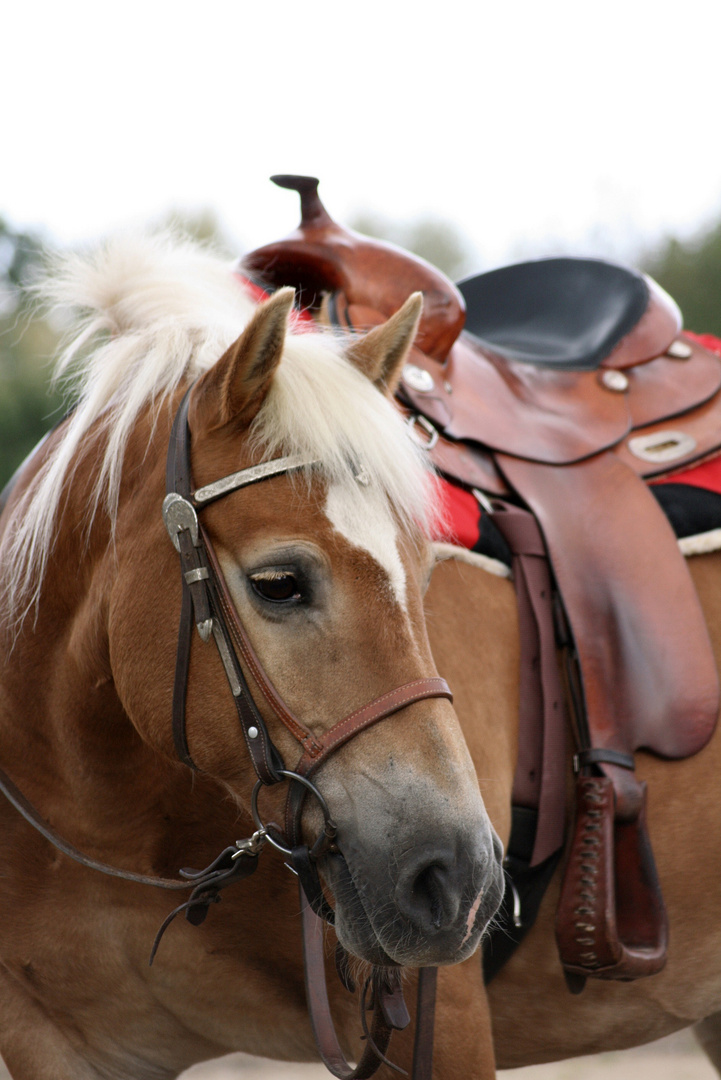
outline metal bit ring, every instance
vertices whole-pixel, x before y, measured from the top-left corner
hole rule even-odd
[[[332,839],[335,835],[337,828],[331,817],[326,801],[316,786],[309,780],[303,776],[289,770],[277,769],[277,774],[290,781],[296,781],[306,788],[318,801],[324,817],[325,825],[323,836]],[[292,849],[282,843],[268,830],[261,820],[258,805],[258,799],[261,788],[265,786],[259,779],[254,786],[251,797],[251,811],[254,823],[257,829],[263,832],[268,843],[281,853],[287,856],[291,854]]]

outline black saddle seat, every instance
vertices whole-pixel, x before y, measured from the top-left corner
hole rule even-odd
[[[457,285],[467,305],[465,329],[492,353],[511,360],[561,369],[594,370],[637,324],[648,307],[650,290],[643,276],[627,268],[600,260],[564,257],[544,259],[511,265],[466,279]]]

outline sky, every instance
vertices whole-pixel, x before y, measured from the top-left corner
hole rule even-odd
[[[440,1],[314,0],[123,1],[119,4],[22,2],[3,6],[0,75],[3,141],[0,150],[0,214],[17,227],[34,228],[63,243],[81,243],[176,210],[211,210],[243,250],[282,237],[298,223],[298,197],[268,183],[272,172],[318,175],[326,207],[341,222],[362,211],[405,223],[419,216],[439,217],[459,229],[481,267],[554,252],[613,255],[627,259],[671,233],[686,237],[721,216],[721,3],[717,0],[686,0],[682,3],[563,0]]]

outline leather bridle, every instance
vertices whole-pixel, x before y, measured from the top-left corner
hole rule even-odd
[[[418,701],[438,697],[453,699],[446,681],[438,677],[417,679],[383,694],[338,721],[318,736],[287,707],[271,682],[255,652],[236,610],[209,535],[198,520],[197,512],[209,504],[250,485],[318,463],[298,456],[289,456],[238,471],[193,491],[190,458],[191,437],[188,418],[192,386],[187,392],[177,412],[170,438],[166,471],[167,493],[163,505],[163,520],[181,559],[182,599],[173,700],[173,736],[178,757],[193,769],[197,769],[188,749],[185,714],[187,684],[193,622],[203,642],[215,641],[236,707],[240,725],[257,778],[256,795],[252,805],[257,806],[257,785],[271,785],[287,779],[297,784],[301,795],[310,790],[319,800],[326,819],[326,833],[331,824],[323,798],[308,778],[338,749],[365,729]],[[301,755],[293,772],[287,769],[248,687],[241,658],[274,716],[300,744]],[[298,843],[302,796],[291,801],[293,812],[285,816],[289,839]]]
[[[191,474],[189,412],[192,386],[182,400],[172,428],[166,467],[167,494],[162,508],[165,524],[181,559],[182,598],[173,699],[173,736],[177,754],[184,763],[197,770],[188,747],[185,710],[193,622],[203,642],[214,639],[232,694],[242,731],[257,778],[250,801],[259,849],[266,840],[288,857],[299,877],[307,1000],[316,1042],[326,1067],[341,1080],[356,1080],[373,1075],[382,1062],[395,1068],[385,1055],[393,1029],[404,1028],[409,1021],[397,973],[376,971],[372,977],[373,1023],[370,1031],[365,1028],[366,986],[362,994],[361,1013],[367,1041],[358,1065],[351,1067],[342,1053],[331,1019],[325,983],[323,938],[320,919],[334,923],[334,913],[323,894],[317,870],[317,859],[335,841],[336,829],[322,795],[309,778],[338,749],[367,728],[420,700],[441,697],[453,700],[446,681],[438,677],[418,679],[383,694],[350,713],[318,736],[290,711],[268,677],[253,648],[237,612],[208,533],[198,519],[198,510],[251,484],[318,464],[312,460],[293,455],[249,467],[193,491]],[[431,1071],[436,971],[425,967],[419,977],[413,1080],[425,1080]],[[274,716],[300,744],[301,755],[293,771],[286,769],[248,686],[242,664],[246,666]],[[290,780],[284,836],[279,836],[276,828],[263,825],[257,808],[260,788]],[[316,797],[324,816],[324,829],[311,848],[302,842],[301,820],[304,798],[309,791]]]

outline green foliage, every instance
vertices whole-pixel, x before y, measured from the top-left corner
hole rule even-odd
[[[721,337],[721,222],[688,241],[683,242],[671,237],[656,252],[649,255],[643,260],[645,270],[674,297],[683,312],[685,325],[690,329],[702,333],[713,333]]]
[[[57,336],[52,327],[35,312],[23,287],[29,284],[43,261],[43,247],[39,239],[31,234],[14,230],[0,217],[0,489],[39,440],[58,418],[60,406],[59,396],[49,392],[48,357],[56,350]]]
[[[209,208],[202,208],[192,211],[173,209],[162,216],[150,227],[162,231],[168,231],[180,238],[193,240],[209,248],[221,256],[229,258],[237,257],[239,253],[239,245],[235,242],[222,224],[213,210]]]

